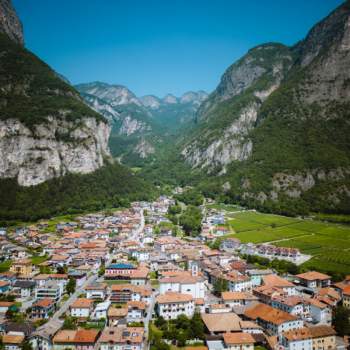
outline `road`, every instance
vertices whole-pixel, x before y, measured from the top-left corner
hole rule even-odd
[[[148,343],[149,337],[149,323],[152,319],[152,316],[156,301],[156,296],[158,293],[158,291],[156,291],[152,293],[152,295],[150,303],[147,309],[147,315],[144,319],[145,340],[144,343],[144,349],[149,349],[149,341]]]
[[[85,287],[90,284],[95,282],[96,281],[98,277],[97,273],[95,273],[86,280],[84,284],[77,288],[76,289],[74,293],[66,300],[56,312],[51,319],[52,320],[56,320],[56,321],[67,311],[69,307],[78,297],[84,290]]]

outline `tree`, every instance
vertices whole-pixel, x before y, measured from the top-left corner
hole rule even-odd
[[[159,316],[155,321],[154,323],[157,328],[162,329],[165,327],[166,327],[167,323],[167,321],[163,318],[165,317]]]
[[[199,312],[195,312],[190,322],[191,338],[196,339],[204,339],[204,324],[201,317]]]
[[[27,340],[25,340],[22,345],[22,350],[33,350],[31,343]]]
[[[217,278],[215,282],[213,288],[214,286],[214,293],[218,295],[222,293],[223,292],[228,290],[228,284],[227,280],[221,279],[223,278]]]
[[[71,317],[67,316],[69,317],[66,317],[63,324],[62,329],[67,330],[73,330],[77,329],[76,322],[75,324],[75,319]]]
[[[99,277],[103,276],[105,272],[105,266],[103,265],[99,268],[98,275]]]
[[[339,336],[341,336],[350,335],[350,310],[347,308],[343,306],[339,306],[335,309],[333,317],[333,324],[335,329]]]
[[[66,290],[68,294],[73,294],[75,292],[76,286],[76,280],[74,278],[70,277],[66,287]]]
[[[65,274],[66,272],[66,268],[62,266],[58,266],[57,269],[57,273],[60,274]]]

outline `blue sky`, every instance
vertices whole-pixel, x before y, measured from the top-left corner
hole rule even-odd
[[[153,0],[12,0],[24,25],[26,46],[55,69],[64,75],[74,84],[96,80],[125,85],[138,95],[151,94],[162,96],[169,92],[179,95],[186,91],[203,89],[209,92],[216,87],[224,70],[250,48],[264,42],[280,42],[291,45],[304,37],[313,24],[320,20],[340,4],[343,0]]]

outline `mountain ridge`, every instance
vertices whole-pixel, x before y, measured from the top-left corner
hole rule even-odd
[[[291,47],[270,43],[256,46],[226,70],[217,88],[200,107],[196,116],[197,126],[182,144],[181,152],[184,159],[192,168],[205,170],[209,175],[218,175],[215,181],[203,181],[203,190],[209,194],[215,192],[250,206],[264,210],[287,213],[306,212],[312,210],[350,212],[350,176],[349,141],[347,136],[350,132],[349,119],[350,93],[349,89],[350,43],[350,3],[344,3],[312,28],[304,40]]]

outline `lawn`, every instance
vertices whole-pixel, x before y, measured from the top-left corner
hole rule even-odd
[[[6,272],[10,269],[12,262],[11,260],[6,260],[0,263],[0,273],[5,272]]]
[[[56,225],[62,222],[71,222],[75,220],[76,215],[72,215],[68,214],[70,215],[65,215],[54,217],[48,220],[47,222],[48,226],[44,229],[43,228],[42,232],[47,233],[52,232],[56,232]]]
[[[337,223],[333,223],[315,220],[305,220],[255,212],[246,212],[232,213],[229,217],[227,224],[236,234],[229,236],[238,238],[244,243],[261,243],[272,242],[276,246],[297,248],[303,253],[308,254],[314,257],[302,265],[308,269],[315,268],[321,271],[328,272],[350,274],[350,226]],[[343,222],[347,220],[343,215],[342,217]]]
[[[31,257],[31,261],[33,265],[38,265],[47,260],[48,260],[49,257],[45,255],[46,256],[35,256]]]

